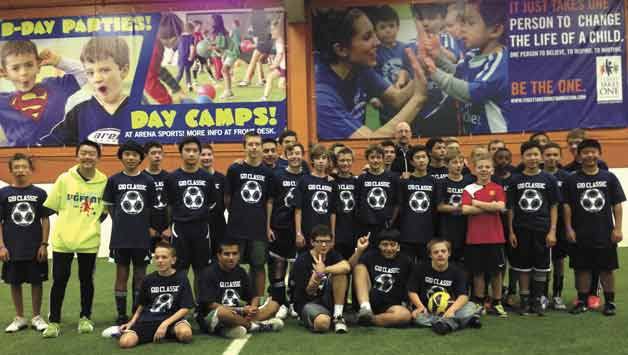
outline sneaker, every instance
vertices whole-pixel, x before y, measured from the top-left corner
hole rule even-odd
[[[250,81],[243,80],[238,83],[238,87],[246,87],[250,85]]]
[[[519,310],[519,314],[522,316],[527,316],[533,313],[534,312],[531,305],[528,303],[520,305]]]
[[[281,320],[285,320],[288,316],[289,310],[287,306],[283,305],[281,305],[275,315],[275,317],[281,319]]]
[[[42,334],[44,338],[55,338],[59,336],[60,334],[60,324],[58,323],[50,322],[47,328]]]
[[[508,313],[505,310],[502,304],[495,304],[490,308],[491,312],[501,318],[506,318],[508,317]]]
[[[358,322],[361,324],[371,324],[373,317],[373,311],[369,308],[363,308],[365,307],[361,308],[360,309],[358,313]]]
[[[266,96],[262,96],[259,100],[260,101],[264,101],[262,102],[268,101],[268,97]]]
[[[610,302],[604,304],[603,312],[602,313],[606,316],[615,316],[616,314],[616,306],[614,303]]]
[[[480,318],[481,320],[481,318],[479,314],[474,314],[470,319],[467,324],[467,327],[476,329],[480,329],[482,326]]]
[[[266,84],[266,80],[263,80],[261,81],[256,82],[255,86],[256,85],[258,87],[264,87]]]
[[[15,318],[11,324],[5,328],[5,332],[8,333],[13,333],[26,328],[28,327],[28,324],[25,318],[21,317],[15,317]]]
[[[338,316],[333,319],[335,333],[342,334],[347,333],[348,329],[345,321],[343,317],[344,316]]]
[[[570,311],[571,314],[579,314],[584,313],[588,311],[587,305],[583,302],[578,302]]]
[[[225,100],[230,99],[235,97],[234,93],[231,91],[224,91],[222,95],[221,94],[220,99]]]
[[[487,314],[487,310],[484,306],[483,304],[479,303],[475,303],[476,306],[479,311],[480,316],[481,315],[485,315]]]
[[[566,310],[567,308],[567,307],[561,297],[557,296],[555,297],[553,297],[552,304],[552,308],[555,310]]]
[[[445,335],[451,332],[452,330],[450,326],[444,322],[440,321],[436,321],[432,326],[432,330],[437,334],[441,335]]]
[[[265,321],[256,322],[257,326],[254,331],[252,326],[251,330],[253,332],[275,332],[280,330],[284,328],[284,323],[281,319],[277,318],[273,318]]]
[[[92,333],[94,330],[94,324],[89,318],[85,317],[81,317],[78,322],[78,333],[81,334]]]
[[[104,338],[116,338],[120,336],[121,334],[120,327],[116,325],[114,326],[112,326],[108,327],[102,331],[101,336]]]
[[[598,309],[601,305],[601,300],[599,296],[594,295],[590,295],[587,299],[587,307],[590,309]]]
[[[48,327],[48,325],[44,319],[39,315],[31,319],[31,326],[38,331],[42,332],[43,331]]]
[[[242,326],[237,326],[229,328],[225,328],[220,331],[220,334],[225,337],[231,339],[237,339],[242,338],[246,336],[247,332],[246,328]]]
[[[544,296],[542,296],[537,299],[535,313],[540,316],[544,316],[549,304],[549,300]]]
[[[294,307],[294,304],[290,304],[289,307],[290,314],[289,312],[290,317],[294,318],[298,318],[299,316]]]
[[[118,317],[116,319],[116,325],[120,325],[118,326],[125,324],[129,321],[129,319],[127,315],[118,315]]]

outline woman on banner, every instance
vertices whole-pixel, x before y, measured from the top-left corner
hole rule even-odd
[[[340,10],[328,10],[318,13],[315,17],[315,66],[318,136],[323,139],[367,138],[392,136],[396,125],[401,122],[412,122],[421,108],[426,98],[426,80],[419,65],[412,65],[417,79],[400,90],[387,82],[373,70],[376,65],[376,51],[379,44],[372,24],[364,12],[356,8]],[[376,97],[393,106],[399,108],[399,112],[388,122],[374,131],[365,125],[366,108],[368,99]],[[414,64],[415,54],[408,53]]]

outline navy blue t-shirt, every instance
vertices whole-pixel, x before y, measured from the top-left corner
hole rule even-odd
[[[168,174],[166,179],[165,188],[168,204],[171,207],[172,213],[171,219],[176,222],[196,222],[200,221],[209,222],[209,213],[210,207],[215,201],[215,190],[213,177],[206,171],[199,169],[195,172],[191,173],[185,171],[180,168]]]
[[[110,210],[112,221],[111,239],[109,245],[110,249],[127,248],[150,248],[150,236],[149,232],[152,209],[157,203],[154,180],[147,174],[143,172],[133,177],[121,172],[109,177],[103,195],[103,200]]]
[[[337,187],[334,181],[329,181],[328,177],[316,177],[309,174],[303,176],[299,181],[295,190],[295,196],[294,203],[296,209],[300,209],[302,214],[302,219],[301,228],[304,235],[309,241],[309,236],[314,226],[321,224],[322,225],[330,226],[331,215],[335,213],[335,207],[337,191]]]
[[[276,162],[275,171],[280,171],[285,170],[288,166],[288,160],[281,157],[279,157]],[[309,166],[306,161],[302,161],[301,165],[302,171],[302,172],[306,174],[310,172]]]
[[[285,169],[280,170],[276,170],[273,180],[273,187],[272,191],[273,203],[273,207],[271,219],[271,226],[275,229],[290,230],[294,231],[294,221],[295,191],[298,181],[304,175],[302,171],[297,174],[294,174]]]
[[[375,175],[369,172],[364,173],[358,177],[356,184],[355,196],[356,200],[356,217],[358,222],[363,225],[383,225],[389,222],[392,217],[394,208],[397,204],[399,179],[395,173],[386,171],[381,174]]]
[[[218,262],[214,262],[203,270],[199,283],[199,294],[198,299],[199,303],[209,305],[215,303],[230,307],[239,307],[245,304],[249,304],[253,296],[249,283],[249,276],[245,270],[239,265],[232,270],[228,271],[221,268]]]
[[[529,230],[547,233],[550,228],[550,213],[551,207],[559,203],[560,199],[556,179],[551,175],[541,171],[540,173],[532,176],[524,174],[515,174],[511,176],[507,192],[507,201],[508,209],[513,210],[514,214],[513,221],[513,228],[523,228]]]
[[[321,302],[321,298],[323,295],[323,290],[327,287],[331,287],[331,275],[327,274],[320,283],[317,294],[313,296],[309,295],[306,291],[306,288],[311,277],[312,277],[314,260],[311,254],[311,250],[306,252],[302,253],[297,257],[290,275],[290,285],[294,293],[295,310],[299,315],[307,302]],[[335,250],[330,250],[326,255],[323,263],[327,266],[337,264],[343,260],[342,256]]]
[[[142,284],[138,303],[143,306],[138,322],[162,322],[173,315],[182,308],[186,308],[190,309],[195,306],[191,287],[186,275],[180,271],[170,276],[162,276],[156,271],[144,277]]]
[[[437,196],[436,181],[430,174],[422,177],[409,176],[411,178],[401,180],[399,186],[399,197],[401,241],[411,243],[426,243],[434,238],[434,219],[437,202]]]
[[[427,307],[429,298],[436,292],[445,292],[449,294],[451,301],[455,301],[460,295],[467,294],[467,284],[464,272],[455,265],[450,263],[447,269],[441,272],[434,269],[429,262],[415,265],[408,283],[408,291],[413,292],[418,294],[424,306]]]
[[[566,234],[564,222],[564,210],[563,203],[565,203],[563,189],[565,180],[569,177],[570,173],[562,169],[558,169],[556,173],[552,174],[548,172],[548,174],[552,175],[557,181],[557,185],[559,193],[558,217],[557,224],[556,233],[557,239],[562,239],[566,238]]]
[[[157,174],[152,174],[146,170],[143,171],[153,178],[155,184],[156,204],[155,204],[150,217],[151,221],[150,224],[156,231],[161,232],[165,230],[168,226],[167,215],[167,197],[164,188],[166,179],[168,175],[167,171],[162,170]]]
[[[361,256],[358,263],[364,265],[368,271],[371,284],[370,299],[372,303],[376,303],[390,305],[400,305],[407,300],[407,284],[412,268],[412,261],[404,255],[398,253],[396,257],[392,259],[387,259],[381,254],[379,250],[370,250]]]
[[[438,235],[442,238],[449,240],[455,250],[463,247],[466,235],[467,221],[467,217],[459,213],[439,213],[439,228]],[[437,190],[438,204],[444,204],[459,207],[461,206],[462,194],[465,187],[474,181],[469,175],[463,175],[461,181],[455,181],[447,177],[437,182]]]
[[[214,231],[224,233],[224,228],[226,227],[224,198],[224,192],[226,181],[225,175],[219,172],[215,171],[211,176],[213,177],[214,187],[215,202],[210,207],[210,221]]]
[[[428,175],[430,175],[436,179],[436,180],[440,180],[446,178],[448,175],[448,167],[445,167],[447,166],[435,168],[437,167],[428,166],[427,173],[428,171]]]
[[[355,175],[350,177],[336,177],[336,182],[338,189],[336,208],[336,221],[335,240],[336,244],[340,244],[354,246],[356,242],[359,232],[357,226],[355,215],[356,201],[356,196],[355,194],[357,179]]]
[[[42,233],[41,218],[47,217],[55,212],[43,206],[43,204],[47,197],[46,192],[42,189],[32,185],[25,187],[20,187],[6,186],[0,189],[0,215],[2,219],[2,228],[4,243],[9,252],[10,258],[15,261],[24,260],[33,260],[42,242]]]

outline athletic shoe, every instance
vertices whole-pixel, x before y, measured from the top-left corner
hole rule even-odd
[[[590,295],[587,299],[587,307],[590,309],[598,309],[601,305],[601,300],[599,296],[594,295]]]
[[[262,102],[268,101],[268,97],[266,96],[262,96],[259,100],[260,101],[264,101]]]
[[[472,328],[478,329],[482,327],[481,321],[480,318],[481,318],[479,314],[474,314],[470,319],[467,324],[467,327]]]
[[[108,327],[102,331],[101,336],[104,338],[116,338],[120,336],[121,334],[120,327],[116,325],[117,326],[112,326]]]
[[[561,297],[557,296],[555,297],[553,297],[552,304],[552,308],[555,310],[566,310],[567,308],[567,307]]]
[[[361,307],[358,313],[358,322],[361,324],[371,324],[373,317],[373,313],[372,309],[363,307]]]
[[[536,306],[535,313],[540,316],[544,316],[549,304],[549,302],[548,298],[544,296],[540,296],[536,301]]]
[[[31,326],[38,331],[45,331],[48,326],[48,325],[44,319],[39,315],[31,319]]]
[[[348,332],[348,328],[344,319],[343,316],[338,316],[333,319],[335,333],[339,334],[343,334]]]
[[[608,302],[604,304],[603,314],[606,316],[615,316],[616,314],[616,306],[615,304],[611,302]]]
[[[266,80],[263,80],[261,81],[256,82],[255,86],[256,85],[258,87],[265,87],[266,83]]]
[[[289,312],[290,317],[294,318],[298,318],[299,316],[294,307],[294,305],[292,302],[289,306],[289,308],[290,314]]]
[[[12,323],[8,325],[5,329],[6,334],[7,333],[13,333],[26,328],[28,327],[28,324],[25,318],[21,317],[15,317],[15,318]]]
[[[288,317],[289,310],[287,306],[283,305],[281,305],[278,310],[275,316],[277,318],[284,320]]]
[[[229,328],[225,328],[220,331],[220,334],[225,337],[231,339],[235,339],[242,338],[246,336],[247,332],[246,328],[242,326],[237,326]]]
[[[94,330],[94,324],[89,318],[85,317],[81,317],[78,322],[78,333],[81,334],[92,333]]]
[[[225,100],[230,99],[235,97],[234,93],[230,91],[225,91],[220,97],[220,99]]]
[[[436,322],[432,325],[432,330],[437,334],[441,335],[445,335],[451,332],[452,330],[450,326],[444,322],[440,321]]]
[[[129,320],[128,316],[126,315],[118,315],[118,317],[116,319],[116,325],[121,325],[126,324]]]
[[[238,83],[238,87],[246,87],[250,85],[250,81],[243,80]]]
[[[55,338],[59,336],[60,334],[60,323],[50,322],[47,328],[42,334],[44,338]]]
[[[490,308],[491,312],[501,318],[506,318],[508,317],[508,313],[505,310],[502,304],[495,304]]]
[[[519,310],[519,314],[522,316],[527,316],[533,313],[534,312],[531,305],[528,303],[520,305]]]
[[[281,319],[277,318],[271,318],[271,319],[265,321],[255,322],[258,326],[254,331],[252,326],[251,330],[253,332],[275,332],[280,330],[284,328],[284,323]]]
[[[570,311],[571,314],[579,314],[584,313],[588,311],[587,305],[583,302],[578,302]]]

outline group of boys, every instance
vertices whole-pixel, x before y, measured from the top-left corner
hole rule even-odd
[[[33,325],[48,338],[60,336],[61,309],[75,253],[78,259],[81,300],[79,333],[92,332],[93,273],[100,236],[100,224],[109,214],[113,222],[109,248],[117,269],[114,293],[122,348],[170,337],[187,343],[193,332],[186,318],[191,308],[202,332],[236,338],[251,332],[280,330],[290,310],[313,332],[348,332],[343,310],[350,286],[359,322],[379,326],[400,326],[413,322],[443,335],[460,328],[481,326],[479,317],[485,310],[505,318],[507,314],[502,303],[502,281],[505,270],[504,243],[511,269],[510,282],[520,287],[520,314],[544,314],[553,253],[561,256],[554,260],[554,307],[561,308],[562,260],[569,251],[570,265],[575,271],[578,298],[572,313],[586,312],[592,275],[598,274],[605,293],[604,315],[615,315],[613,270],[618,268],[616,247],[621,238],[621,203],[626,199],[616,176],[600,167],[600,143],[579,134],[574,165],[580,165],[571,176],[560,169],[560,146],[551,142],[537,143],[538,135],[521,145],[522,166],[511,168],[509,157],[499,159],[506,147],[475,148],[467,162],[453,139],[431,138],[426,145],[408,146],[399,133],[398,143],[405,142],[401,164],[395,164],[394,144],[370,145],[365,152],[367,163],[359,177],[352,174],[354,154],[340,143],[329,150],[318,144],[310,148],[310,166],[304,162],[305,150],[292,130],[283,132],[278,140],[283,155],[277,156],[278,143],[251,132],[244,136],[244,158],[233,162],[224,176],[214,170],[213,147],[188,137],[178,144],[182,166],[169,174],[162,171],[163,147],[154,141],[142,146],[132,141],[120,145],[118,155],[124,170],[108,178],[95,168],[100,155],[100,145],[86,139],[77,146],[77,164],[59,177],[48,194],[31,184],[32,162],[28,156],[17,154],[8,162],[15,183],[0,190],[0,208],[3,218],[0,240],[0,258],[4,261],[2,277],[11,287],[17,317],[6,331],[16,331],[28,325],[24,317],[20,284],[33,284]],[[53,283],[50,294],[50,324],[39,316],[43,280],[47,280],[48,215],[59,214],[52,235]],[[127,317],[127,285],[132,263],[132,318]],[[157,271],[145,276],[152,255]],[[267,265],[270,297],[264,298]],[[195,279],[191,286],[186,276],[191,265]],[[146,155],[149,162],[145,170],[140,167]],[[491,285],[492,295],[486,298],[487,283]],[[238,264],[249,263],[248,273]],[[285,280],[292,262],[288,285]]]

